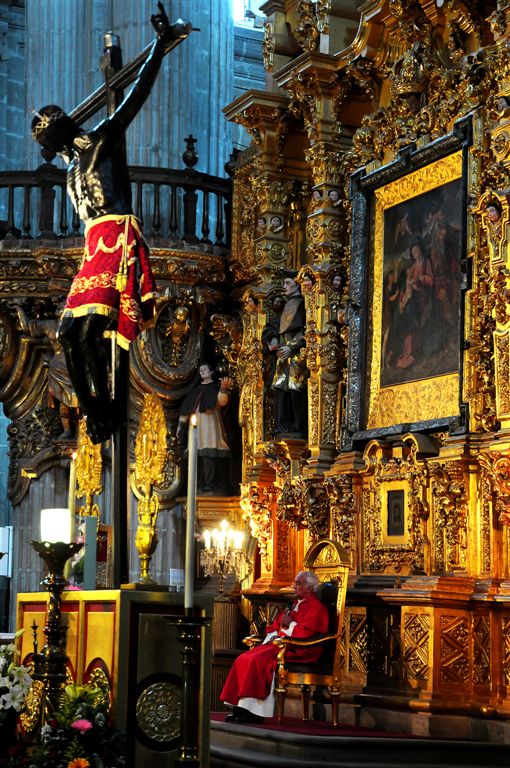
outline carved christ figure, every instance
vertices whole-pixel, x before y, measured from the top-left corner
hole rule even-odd
[[[90,131],[85,131],[57,105],[47,105],[35,114],[32,124],[32,136],[43,148],[43,155],[47,160],[59,154],[68,164],[67,188],[74,207],[85,225],[85,244],[82,265],[71,286],[60,323],[58,335],[64,351],[70,376],[82,410],[87,417],[87,430],[94,444],[110,438],[115,426],[115,413],[109,389],[107,351],[101,346],[105,329],[116,330],[118,343],[125,348],[136,338],[142,324],[152,317],[155,285],[149,262],[149,254],[138,219],[133,215],[130,180],[123,145],[125,131],[146,100],[160,68],[168,43],[189,34],[191,24],[179,21],[171,26],[162,5],[158,3],[159,13],[151,16],[157,37],[133,87],[114,113]]]

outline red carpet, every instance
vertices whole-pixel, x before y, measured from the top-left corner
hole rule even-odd
[[[328,722],[308,720],[310,721],[304,721],[300,719],[285,717],[282,724],[279,726],[275,719],[266,719],[263,724],[250,724],[249,727],[254,728],[303,734],[313,736],[350,737],[361,737],[368,738],[373,737],[400,738],[413,739],[413,735],[397,733],[391,733],[374,729],[359,727],[341,723],[335,726]],[[227,712],[213,712],[210,719],[215,722],[224,722]]]

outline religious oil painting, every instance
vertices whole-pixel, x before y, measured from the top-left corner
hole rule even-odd
[[[404,526],[404,513],[405,507],[404,490],[396,490],[388,491],[387,496],[387,536],[403,536],[405,531]]]
[[[458,151],[374,190],[374,219],[369,284],[369,293],[373,298],[369,311],[368,388],[366,428],[379,428],[401,423],[419,423],[456,416],[459,410],[459,395],[461,299],[461,265],[463,246],[463,201],[464,197],[462,152]]]
[[[459,318],[461,238],[460,204],[462,188],[459,179],[443,186],[392,207],[384,212],[382,294],[382,312],[380,378],[381,387],[457,372],[459,359]]]

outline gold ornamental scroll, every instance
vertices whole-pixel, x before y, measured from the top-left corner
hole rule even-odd
[[[101,446],[93,444],[86,430],[85,420],[81,419],[79,423],[76,456],[76,488],[75,495],[77,499],[85,497],[85,502],[78,511],[79,516],[96,516],[99,521],[100,513],[98,504],[94,502],[94,497],[102,494],[102,465]]]
[[[135,537],[135,544],[140,558],[140,577],[137,584],[151,585],[155,583],[150,574],[150,563],[158,542],[157,519],[159,508],[159,501],[153,487],[163,484],[164,478],[164,470],[167,452],[167,427],[164,413],[160,398],[155,394],[146,394],[135,444],[135,491],[138,497],[138,525]]]
[[[404,423],[413,423],[458,416],[459,411],[459,375],[458,371],[437,376],[433,375],[403,383],[381,386],[383,319],[384,216],[387,209],[439,188],[462,177],[462,152],[458,151],[375,190],[375,209],[370,293],[373,297],[369,315],[368,338],[367,429],[382,428]]]

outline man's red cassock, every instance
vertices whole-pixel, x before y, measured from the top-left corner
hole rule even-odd
[[[240,698],[250,697],[263,700],[269,695],[273,678],[277,663],[278,648],[270,642],[256,647],[237,657],[230,671],[220,696],[220,700],[236,706]],[[296,622],[291,637],[300,639],[307,638],[319,633],[326,633],[328,628],[328,612],[326,606],[319,601],[314,593],[309,593],[299,604],[298,610],[294,610],[297,600],[294,604],[289,616],[291,620]],[[293,661],[312,662],[318,659],[322,649],[315,647],[294,648],[288,647],[285,658]],[[283,612],[278,615],[273,623],[266,628],[267,633],[277,631],[280,636],[286,636],[280,625]]]

